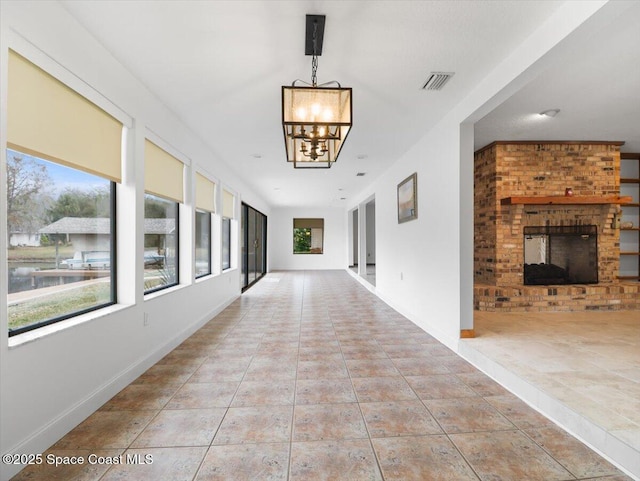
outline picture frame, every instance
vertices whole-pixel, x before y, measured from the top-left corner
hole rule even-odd
[[[397,185],[398,218],[398,224],[416,219],[418,216],[417,189],[417,173],[413,173]]]

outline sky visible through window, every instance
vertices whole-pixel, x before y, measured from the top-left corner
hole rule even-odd
[[[31,160],[41,165],[46,165],[47,173],[51,181],[47,186],[47,192],[55,197],[66,190],[91,191],[104,186],[104,180],[100,178],[90,174],[42,159],[38,157],[19,152],[7,148],[7,155],[20,157],[26,160]]]

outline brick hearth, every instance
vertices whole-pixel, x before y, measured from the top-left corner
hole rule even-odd
[[[616,203],[581,204],[580,199],[615,199],[619,194],[620,142],[494,142],[475,153],[475,206],[474,301],[476,309],[522,311],[621,309],[640,308],[640,291],[637,283],[620,283],[617,279],[619,267],[619,231],[615,221],[620,208]],[[525,286],[523,280],[524,256],[524,226],[546,226],[596,225],[598,233],[598,285]],[[532,204],[512,203],[504,200],[513,197],[535,197],[564,196],[566,188],[572,188],[574,197],[570,204],[548,204],[548,198]]]
[[[537,311],[569,311],[592,310],[627,310],[640,308],[640,283],[623,282],[610,284],[583,285],[531,286],[505,286],[499,287],[480,284],[474,284],[474,309],[484,311],[528,312]]]

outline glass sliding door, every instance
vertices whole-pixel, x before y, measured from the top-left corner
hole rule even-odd
[[[247,269],[248,280],[246,285],[252,284],[256,279],[256,252],[255,246],[257,238],[256,237],[256,229],[255,212],[252,208],[248,207],[247,212],[247,232],[248,236],[247,241],[247,259],[248,271]]]
[[[242,207],[242,275],[243,289],[246,289],[262,277],[266,272],[266,216],[243,202]]]
[[[256,237],[255,256],[255,277],[257,281],[266,271],[264,263],[264,257],[263,246],[265,245],[266,233],[266,228],[264,230],[265,216],[256,211],[256,226],[255,233]]]

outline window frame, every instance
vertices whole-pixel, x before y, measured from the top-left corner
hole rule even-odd
[[[293,248],[293,255],[324,255],[324,242],[325,218],[293,218],[293,236],[292,240]],[[302,229],[308,229],[310,232],[310,242],[312,243],[314,229],[321,229],[322,232],[321,237],[321,246],[319,252],[313,252],[314,248],[310,246],[308,251],[296,251],[296,243],[295,241],[296,231]],[[318,227],[313,225],[319,221],[321,221],[322,227]],[[313,222],[307,222],[308,226],[301,225],[296,227],[296,224],[305,224],[304,220]]]
[[[111,231],[110,242],[110,260],[111,264],[110,289],[110,302],[104,303],[45,320],[35,323],[13,329],[8,327],[8,336],[9,338],[47,326],[108,307],[117,304],[117,220],[116,201],[117,183],[109,179],[110,207],[110,227]],[[74,167],[63,166],[69,168]]]

